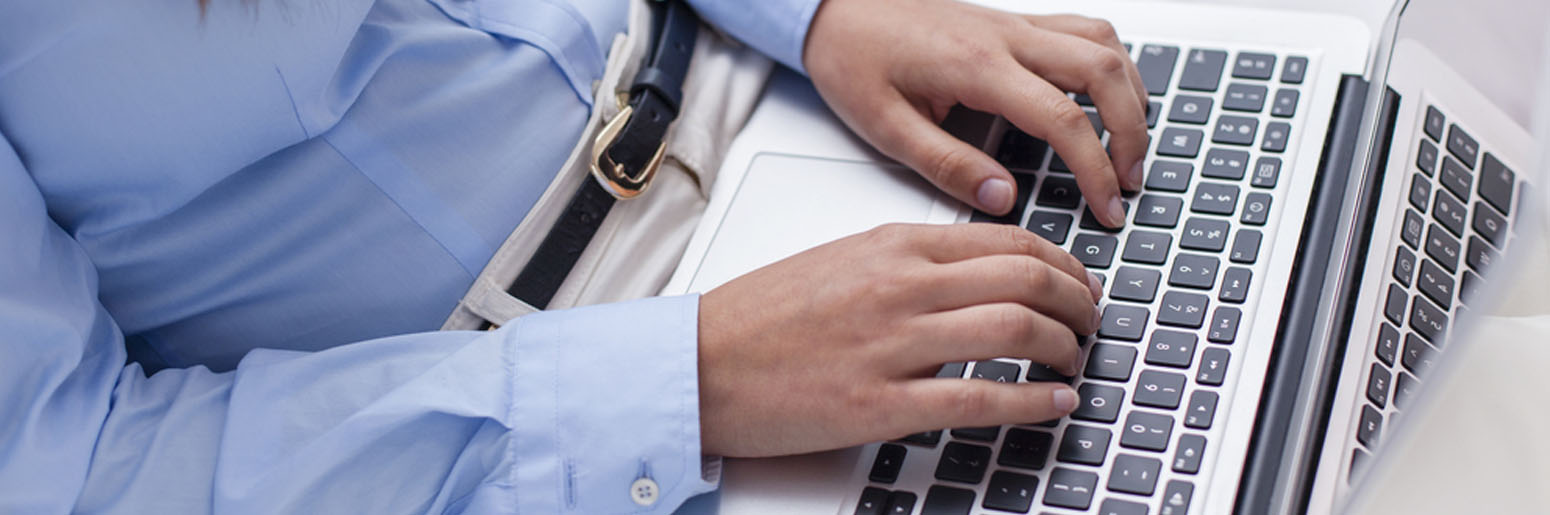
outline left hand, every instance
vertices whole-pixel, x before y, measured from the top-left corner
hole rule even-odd
[[[880,151],[914,169],[944,191],[986,213],[1005,214],[1012,208],[1016,188],[1009,173],[990,156],[950,135],[937,126],[953,105],[999,114],[1030,135],[1046,140],[1072,168],[1089,206],[1103,224],[1117,228],[1125,223],[1120,189],[1137,190],[1142,186],[1142,163],[1149,144],[1146,128],[1147,93],[1137,70],[1108,22],[1075,16],[1023,16],[948,0],[824,0],[809,30],[803,58],[805,67],[822,97],[847,125]],[[1093,99],[1111,139],[1111,159],[1080,108],[1065,92],[1087,93]]]

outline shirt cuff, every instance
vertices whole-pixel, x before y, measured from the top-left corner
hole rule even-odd
[[[719,462],[703,459],[700,450],[697,336],[698,295],[658,298],[532,314],[520,319],[509,334],[515,373],[512,385],[512,453],[516,460],[512,481],[521,510],[528,513],[581,513],[670,512],[690,497],[716,489],[719,479]]]
[[[806,74],[802,61],[805,39],[820,0],[764,0],[752,2],[736,2],[720,0],[689,0],[696,11],[704,20],[764,54],[797,71]]]

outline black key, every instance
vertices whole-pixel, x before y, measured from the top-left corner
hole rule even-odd
[[[1401,409],[1405,409],[1409,399],[1413,397],[1419,385],[1418,380],[1409,374],[1401,371],[1397,374],[1397,378],[1393,395],[1393,402],[1395,407]]]
[[[1084,370],[1085,377],[1099,379],[1127,382],[1130,378],[1137,352],[1133,347],[1106,343],[1098,343],[1093,345]]]
[[[1047,432],[1016,428],[1010,428],[1003,440],[998,460],[999,465],[1005,466],[1036,470],[1042,469],[1047,461],[1051,449],[1053,445],[1053,435]]]
[[[1081,218],[1080,227],[1084,229],[1101,231],[1115,233],[1119,232],[1122,228],[1112,228],[1105,226],[1099,222],[1089,207],[1083,207],[1083,214]],[[1128,216],[1130,205],[1130,201],[1121,201],[1123,212]]]
[[[1459,299],[1462,304],[1470,304],[1477,298],[1478,290],[1481,280],[1479,276],[1469,270],[1463,271],[1459,289]]]
[[[992,360],[975,362],[970,378],[987,380],[1004,383],[1016,383],[1021,370],[1018,364]]]
[[[1146,505],[1114,498],[1105,499],[1098,510],[1101,515],[1148,515],[1148,509]]]
[[[1474,207],[1473,228],[1488,241],[1497,246],[1502,246],[1506,240],[1505,236],[1506,232],[1507,222],[1505,218],[1497,213],[1494,209],[1487,208],[1484,203],[1476,202]]]
[[[1070,414],[1073,419],[1111,423],[1118,419],[1119,411],[1123,401],[1125,392],[1122,388],[1094,383],[1084,383],[1078,389],[1080,400],[1078,408]]]
[[[1169,276],[1168,285],[1204,289],[1210,290],[1214,285],[1217,271],[1220,265],[1219,260],[1215,257],[1181,253],[1176,255]]]
[[[1401,235],[1404,242],[1413,248],[1419,250],[1421,246],[1422,235],[1425,225],[1424,219],[1413,210],[1407,209],[1406,215]]]
[[[935,431],[930,431],[912,434],[900,439],[901,442],[935,448],[941,437],[942,431],[939,430]]]
[[[1057,245],[1065,244],[1073,219],[1069,214],[1041,210],[1034,210],[1030,216],[1026,228],[1037,235]]]
[[[1198,155],[1204,134],[1202,130],[1171,127],[1165,128],[1157,145],[1157,154],[1165,156],[1193,158]]]
[[[1422,293],[1445,309],[1451,308],[1455,287],[1452,275],[1444,271],[1428,259],[1424,259],[1421,264],[1417,284]]]
[[[1190,333],[1161,329],[1154,331],[1150,339],[1145,360],[1149,364],[1188,369],[1193,361],[1194,350],[1198,339],[1195,333]]]
[[[1511,213],[1511,205],[1515,183],[1515,173],[1498,160],[1492,153],[1486,152],[1481,167],[1481,176],[1478,190],[1481,197],[1488,202],[1502,213]]]
[[[1161,280],[1161,272],[1154,270],[1126,266],[1119,269],[1115,275],[1115,280],[1110,289],[1110,298],[1145,303],[1149,303],[1155,299],[1158,286]]]
[[[1450,124],[1446,146],[1451,154],[1463,162],[1464,166],[1469,169],[1474,169],[1478,154],[1478,145],[1474,138],[1464,131],[1456,124]]]
[[[1227,215],[1231,215],[1236,209],[1237,199],[1239,192],[1238,187],[1228,184],[1204,182],[1198,186],[1191,204],[1191,212]]]
[[[883,515],[886,505],[889,492],[881,488],[867,486],[863,491],[858,501],[857,507],[855,511],[855,515]]]
[[[1038,481],[1037,477],[1006,471],[996,471],[992,476],[982,504],[983,508],[1022,513],[1026,513],[1030,510],[1037,487]]]
[[[1441,185],[1460,199],[1470,199],[1470,190],[1473,184],[1473,174],[1450,156],[1445,156],[1442,161],[1442,170],[1439,180]]]
[[[1175,291],[1166,293],[1163,297],[1158,318],[1158,323],[1183,327],[1198,328],[1202,326],[1205,311],[1209,302],[1208,298],[1204,295]]]
[[[1143,307],[1109,304],[1103,310],[1101,326],[1098,333],[1099,337],[1131,341],[1140,341],[1150,315],[1149,311]]]
[[[914,493],[905,491],[894,491],[889,496],[887,500],[887,507],[885,513],[892,515],[908,515],[913,513],[917,497]]]
[[[1180,436],[1173,458],[1172,471],[1190,474],[1198,473],[1207,441],[1203,435],[1185,434]]]
[[[1174,103],[1168,117],[1168,121],[1203,125],[1208,121],[1214,101],[1210,98],[1188,95],[1179,95],[1174,98]]]
[[[1433,218],[1456,236],[1462,236],[1462,232],[1466,224],[1466,213],[1467,207],[1462,203],[1454,199],[1452,195],[1438,194],[1435,198],[1432,212]]]
[[[951,430],[951,435],[956,438],[984,442],[994,442],[999,436],[1000,426],[989,426],[987,427],[955,428]]]
[[[1146,115],[1148,129],[1155,128],[1163,107],[1160,102],[1150,101],[1148,104]]]
[[[1233,263],[1248,264],[1253,264],[1257,259],[1257,255],[1262,235],[1259,231],[1250,229],[1240,229],[1233,243],[1229,258]]]
[[[1071,383],[1071,378],[1066,377],[1055,371],[1048,366],[1036,363],[1030,363],[1025,379],[1030,382],[1054,382]]]
[[[1035,178],[1032,174],[1013,173],[1016,190],[1013,207],[1007,214],[998,216],[990,215],[976,210],[971,218],[971,222],[984,222],[1015,225],[1021,222],[1021,218],[1032,190]]]
[[[905,447],[890,443],[886,443],[879,446],[878,451],[869,475],[869,479],[874,482],[893,484],[897,479],[907,452]]]
[[[1180,480],[1170,480],[1164,489],[1158,515],[1185,515],[1188,511],[1193,491],[1192,483]]]
[[[1218,118],[1212,138],[1212,142],[1248,146],[1253,145],[1258,129],[1258,120],[1254,118],[1224,115]]]
[[[1233,77],[1255,79],[1268,80],[1274,72],[1276,57],[1271,54],[1240,52],[1237,57],[1233,71]]]
[[[1397,325],[1403,325],[1404,312],[1408,302],[1408,296],[1405,290],[1396,284],[1391,284],[1387,293],[1384,310],[1385,317],[1391,322]]]
[[[1242,223],[1252,225],[1265,225],[1268,221],[1269,212],[1272,198],[1269,194],[1261,192],[1255,192],[1247,195],[1244,203],[1245,209],[1240,219]]]
[[[1430,369],[1433,363],[1434,348],[1423,340],[1417,337],[1415,333],[1408,333],[1405,340],[1404,349],[1401,355],[1401,362],[1405,369],[1418,376],[1424,375],[1426,371]]]
[[[991,455],[991,448],[983,446],[954,441],[950,441],[944,446],[941,458],[935,472],[935,477],[941,480],[975,484],[979,483],[983,478],[988,467]]]
[[[968,515],[974,507],[975,491],[941,485],[932,485],[928,491],[920,515]]]
[[[1229,344],[1234,341],[1241,312],[1238,308],[1223,306],[1217,308],[1213,314],[1212,321],[1208,334],[1207,340],[1214,343]]]
[[[1395,328],[1387,323],[1380,323],[1380,330],[1375,350],[1375,354],[1386,366],[1393,366],[1397,355],[1400,344],[1400,334]]]
[[[1180,246],[1186,249],[1218,252],[1225,248],[1229,226],[1228,222],[1221,220],[1196,217],[1186,220],[1180,242]]]
[[[1425,173],[1429,177],[1435,175],[1437,165],[1439,149],[1429,140],[1422,138],[1417,154],[1417,167]]]
[[[1260,148],[1265,151],[1272,152],[1285,152],[1290,135],[1291,127],[1288,123],[1282,122],[1272,122],[1267,124],[1262,143]]]
[[[1364,405],[1362,411],[1357,430],[1357,440],[1369,448],[1373,448],[1377,443],[1382,424],[1382,415],[1370,405]]]
[[[1493,249],[1477,236],[1471,236],[1466,251],[1466,263],[1474,270],[1484,274],[1491,265],[1498,257],[1497,252]],[[1444,304],[1445,308],[1449,306]]]
[[[1300,84],[1303,82],[1308,65],[1308,60],[1306,57],[1294,56],[1286,58],[1282,71],[1281,82],[1291,84]]]
[[[1223,108],[1227,110],[1258,113],[1263,109],[1268,92],[1267,87],[1262,85],[1239,83],[1232,83],[1227,88],[1223,102]]]
[[[1183,393],[1186,377],[1180,374],[1150,370],[1145,370],[1138,376],[1137,387],[1132,399],[1134,404],[1159,408],[1174,409],[1179,406]]]
[[[1144,45],[1140,51],[1137,62],[1137,68],[1149,95],[1162,95],[1167,92],[1179,51],[1177,47],[1157,45]]]
[[[1386,406],[1390,388],[1391,376],[1388,370],[1379,364],[1375,363],[1370,367],[1369,379],[1366,392],[1367,398],[1380,409]]]
[[[1077,104],[1084,106],[1093,106],[1096,104],[1093,100],[1089,95],[1085,94],[1076,94],[1073,99]]]
[[[1072,424],[1067,426],[1060,441],[1057,460],[1063,462],[1093,465],[1101,465],[1105,460],[1107,450],[1112,434],[1108,429]]]
[[[1081,196],[1077,183],[1074,179],[1065,177],[1052,177],[1046,178],[1040,189],[1036,202],[1038,206],[1068,209],[1074,209],[1078,206]]]
[[[1101,137],[1105,129],[1100,115],[1095,110],[1084,110],[1090,124],[1095,129],[1095,135]]]
[[[1228,364],[1230,357],[1230,353],[1227,349],[1219,347],[1209,347],[1202,352],[1201,365],[1197,373],[1196,381],[1200,384],[1211,386],[1220,386],[1224,382]]]
[[[1049,484],[1045,491],[1043,503],[1047,505],[1078,510],[1085,510],[1090,507],[1094,491],[1097,487],[1098,475],[1093,473],[1060,467],[1053,470],[1048,480]]]
[[[1118,242],[1117,238],[1112,236],[1083,233],[1077,235],[1072,243],[1071,252],[1081,262],[1089,268],[1108,268],[1112,262]]]
[[[1071,169],[1069,166],[1058,153],[1052,155],[1048,168],[1049,171],[1056,172],[1067,173],[1067,174],[1071,173]]]
[[[1176,226],[1183,207],[1183,200],[1177,197],[1151,194],[1145,194],[1140,197],[1138,211],[1133,220],[1136,225],[1170,228]]]
[[[1154,492],[1162,464],[1160,460],[1153,458],[1124,454],[1118,454],[1110,472],[1107,488],[1112,491],[1149,496]]]
[[[1274,188],[1277,183],[1281,161],[1279,158],[1271,157],[1260,157],[1256,162],[1253,176],[1251,180],[1251,185],[1255,187],[1264,188]]]
[[[1444,115],[1437,109],[1433,106],[1428,106],[1424,126],[1424,131],[1433,140],[1438,141],[1442,141],[1444,127],[1446,123]]]
[[[1451,273],[1457,271],[1460,251],[1460,244],[1458,240],[1445,233],[1436,224],[1432,224],[1428,230],[1427,237],[1426,254],[1431,257]]]
[[[1218,87],[1227,56],[1226,51],[1194,49],[1189,52],[1179,85],[1180,89],[1199,91],[1215,91]]]
[[[1208,177],[1233,180],[1238,180],[1244,178],[1249,158],[1249,154],[1245,151],[1220,148],[1213,148],[1208,152],[1202,172],[1203,176]]]
[[[1232,267],[1225,271],[1219,295],[1219,300],[1230,303],[1242,303],[1246,301],[1252,276],[1251,269],[1239,267]]]
[[[1157,160],[1152,163],[1145,185],[1146,190],[1155,190],[1177,192],[1183,192],[1187,190],[1193,173],[1193,165],[1189,163],[1161,160]]]
[[[1122,259],[1127,262],[1144,263],[1158,265],[1165,263],[1172,243],[1172,238],[1171,234],[1145,231],[1134,231],[1128,237],[1125,249],[1122,255]]]
[[[1285,118],[1289,118],[1294,116],[1299,98],[1299,92],[1294,89],[1288,89],[1284,88],[1278,90],[1273,101],[1271,111],[1272,116]]]
[[[1416,256],[1409,250],[1403,246],[1396,247],[1396,254],[1395,261],[1392,272],[1394,278],[1403,286],[1409,287],[1416,272],[1417,267]]]
[[[967,363],[961,362],[946,363],[938,372],[936,377],[941,378],[962,378],[964,373],[967,368]]]
[[[1447,317],[1446,313],[1433,306],[1430,302],[1417,298],[1413,303],[1410,322],[1412,328],[1431,342],[1441,345],[1447,326]]]
[[[1426,210],[1430,200],[1431,190],[1430,180],[1420,174],[1414,174],[1412,178],[1412,184],[1409,193],[1409,200],[1411,205],[1416,209],[1424,212]]]
[[[1000,163],[1009,168],[1029,170],[1037,170],[1041,168],[1049,145],[1044,141],[1027,134],[1015,128],[1010,128],[1005,132],[997,152],[997,158]]]
[[[1133,410],[1125,419],[1124,430],[1119,443],[1123,447],[1162,451],[1166,450],[1170,438],[1173,421],[1171,417],[1166,415]]]
[[[1206,390],[1197,390],[1191,394],[1185,417],[1184,425],[1189,428],[1202,429],[1209,429],[1212,424],[1216,407],[1219,398],[1217,393]]]

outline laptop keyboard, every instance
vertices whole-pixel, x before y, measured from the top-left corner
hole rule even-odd
[[[1103,228],[1085,206],[1070,168],[1042,142],[1012,127],[995,146],[995,156],[1014,173],[1019,194],[1013,213],[1001,217],[975,212],[971,221],[1018,225],[1068,250],[1105,282],[1101,330],[1083,343],[1085,365],[1077,378],[1062,377],[1040,364],[1011,360],[948,364],[938,376],[1001,381],[1063,381],[1075,386],[1082,402],[1069,417],[1036,425],[951,429],[917,434],[866,448],[854,511],[857,515],[1078,512],[1183,514],[1203,495],[1204,478],[1211,468],[1228,395],[1239,382],[1263,379],[1236,377],[1239,355],[1260,295],[1254,284],[1270,272],[1265,262],[1267,236],[1301,227],[1298,221],[1283,222],[1278,215],[1285,185],[1281,175],[1305,115],[1298,106],[1310,60],[1302,56],[1146,43],[1133,51],[1150,99],[1148,122],[1152,141],[1143,191],[1126,197],[1127,225],[1121,231]],[[1097,132],[1107,137],[1089,98],[1078,96]]]
[[[1403,410],[1444,346],[1451,320],[1463,314],[1485,274],[1512,238],[1513,197],[1525,187],[1513,172],[1440,109],[1429,105],[1419,131],[1412,138],[1417,157],[1410,175],[1399,242],[1394,245],[1387,289],[1382,302],[1383,317],[1378,321],[1373,352],[1367,358],[1364,380],[1365,401],[1356,420],[1349,478],[1354,480],[1366,459],[1379,444],[1386,420],[1391,420]]]

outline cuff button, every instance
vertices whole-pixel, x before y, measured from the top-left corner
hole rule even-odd
[[[656,503],[659,497],[660,490],[658,484],[650,478],[643,477],[636,480],[630,485],[630,495],[632,500],[638,505],[645,507],[650,506]]]

